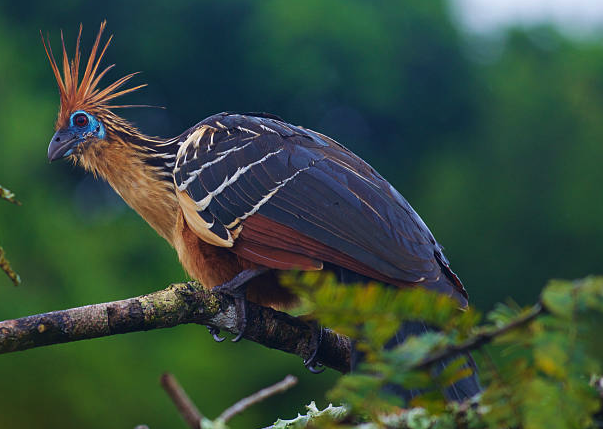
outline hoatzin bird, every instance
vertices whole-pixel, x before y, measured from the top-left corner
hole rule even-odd
[[[397,287],[425,287],[456,298],[462,308],[467,305],[467,294],[427,226],[400,193],[363,160],[329,137],[308,129],[292,125],[273,115],[221,113],[208,117],[176,137],[168,139],[148,137],[112,111],[118,107],[109,102],[146,85],[120,89],[135,73],[125,76],[103,89],[99,89],[99,80],[114,66],[98,69],[111,39],[100,49],[101,36],[105,27],[103,21],[80,80],[80,27],[74,59],[69,61],[64,44],[62,75],[50,47],[42,38],[60,93],[60,110],[48,152],[49,161],[66,157],[107,181],[119,195],[174,247],[185,270],[205,287],[219,290],[234,295],[240,317],[240,333],[245,329],[245,298],[260,304],[285,307],[296,298],[279,284],[278,270],[332,270],[345,282],[376,280]],[[480,391],[473,375],[457,383],[445,391],[449,399],[461,400]],[[394,342],[402,342],[409,335],[419,334],[429,329],[419,322],[403,324]],[[405,397],[412,397],[414,392],[404,392]]]

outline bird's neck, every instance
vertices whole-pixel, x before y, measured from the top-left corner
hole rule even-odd
[[[130,206],[152,226],[156,231],[173,245],[173,238],[178,210],[178,205],[171,172],[177,149],[177,142],[170,140],[165,141],[149,138],[141,134],[127,134],[107,133],[107,138],[89,145],[79,156],[79,162],[87,170],[105,179],[124,200]]]

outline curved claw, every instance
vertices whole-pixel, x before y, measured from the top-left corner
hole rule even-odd
[[[326,369],[323,365],[318,362],[314,362],[311,360],[307,361],[304,361],[304,365],[310,372],[314,374],[318,374],[322,373]]]
[[[248,269],[241,272],[230,280],[220,285],[214,287],[213,291],[227,294],[234,298],[236,310],[238,334],[235,338],[230,341],[237,342],[241,340],[245,332],[247,323],[246,314],[246,282],[264,273],[269,269],[265,268],[261,268],[259,269]]]
[[[212,336],[214,340],[215,341],[219,343],[224,341],[225,339],[225,337],[221,337],[216,333],[217,334],[212,334]]]
[[[323,328],[314,322],[312,325],[312,333],[311,342],[313,345],[313,351],[308,359],[304,361],[304,365],[308,370],[314,374],[322,373],[326,368],[316,360],[320,346],[322,342],[323,334]]]
[[[207,325],[206,327],[208,328],[209,332],[212,336],[215,342],[221,342],[225,340],[225,337],[219,337],[220,329],[217,328],[212,326]]]
[[[237,342],[241,340],[243,336],[244,331],[241,331],[236,337],[231,340],[231,341],[236,343]]]

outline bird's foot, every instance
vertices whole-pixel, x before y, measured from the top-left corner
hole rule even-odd
[[[247,324],[246,311],[247,313],[246,294],[247,282],[252,279],[262,274],[268,270],[264,269],[248,269],[239,273],[232,279],[220,285],[214,287],[212,291],[224,293],[234,298],[237,321],[237,326],[238,334],[231,342],[238,342],[244,335]]]
[[[317,361],[317,357],[318,351],[322,342],[323,335],[324,329],[315,322],[313,322],[311,327],[311,331],[312,335],[310,340],[313,350],[309,358],[304,361],[304,366],[311,372],[315,374],[321,373],[326,369],[321,363]]]
[[[208,329],[213,338],[216,342],[221,342],[225,340],[225,338],[219,336],[220,332],[220,329],[216,327],[208,325],[205,326],[208,328]]]

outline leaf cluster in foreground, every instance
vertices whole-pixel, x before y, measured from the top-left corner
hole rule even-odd
[[[330,400],[343,406],[318,410],[314,404],[309,404],[307,414],[291,420],[278,420],[274,427],[441,428],[580,428],[603,427],[596,414],[601,411],[602,397],[598,389],[603,359],[603,345],[598,334],[603,331],[603,277],[591,277],[576,281],[551,281],[542,292],[540,302],[529,308],[521,308],[514,304],[500,304],[483,318],[473,310],[460,310],[456,302],[444,296],[420,289],[398,291],[375,284],[350,286],[338,284],[333,276],[315,273],[287,277],[288,284],[303,297],[303,310],[311,312],[320,322],[355,338],[358,348],[365,353],[366,360],[356,372],[343,376],[328,394]],[[472,351],[477,358],[483,391],[479,396],[463,404],[446,404],[441,390],[471,373],[464,358],[453,359],[444,371],[438,373],[433,369],[432,356],[451,356],[459,349]],[[399,327],[399,322],[408,320],[423,320],[438,330],[409,339],[390,351],[382,347]],[[399,397],[387,394],[383,387],[391,384],[407,388],[419,388],[424,392],[406,405]]]

